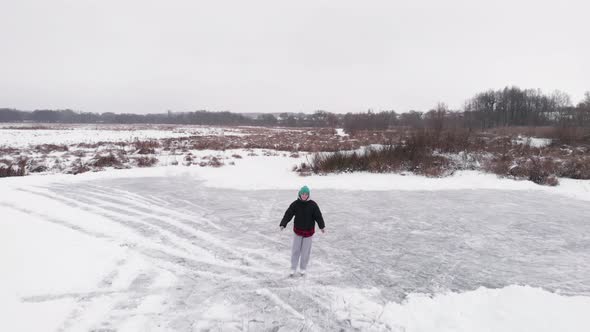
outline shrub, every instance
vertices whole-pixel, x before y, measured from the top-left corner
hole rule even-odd
[[[342,152],[338,152],[330,154],[315,154],[308,165],[303,163],[298,170],[300,172],[310,170],[315,173],[346,172],[366,171],[380,173],[387,172],[408,171],[427,176],[436,177],[449,174],[453,170],[450,166],[450,162],[446,157],[432,154],[427,147],[424,137],[415,137],[407,140],[404,144],[396,145],[389,145],[382,148],[369,148],[360,153],[356,152],[348,153]]]
[[[559,185],[559,181],[555,175],[550,175],[552,176],[547,177],[544,183],[543,184],[550,186],[555,186]]]
[[[575,179],[590,179],[590,156],[580,155],[582,156],[573,156],[568,159],[564,162],[559,170],[559,176],[564,177]]]
[[[91,165],[100,168],[108,167],[112,167],[119,168],[123,166],[123,164],[121,160],[119,160],[112,152],[107,155],[96,155],[94,159],[91,161]]]
[[[293,168],[293,171],[297,172],[301,176],[307,176],[312,174],[312,169],[309,164],[303,162],[299,165],[295,165]]]
[[[526,160],[524,166],[527,172],[528,179],[535,183],[543,185],[554,182],[554,180],[549,180],[550,176],[551,177],[555,178],[556,168],[555,164],[552,159],[548,158],[531,157]]]
[[[133,144],[135,148],[136,152],[134,153],[139,154],[153,154],[157,151],[154,150],[159,147],[160,143],[159,142],[154,140],[146,141],[140,141],[136,140]]]
[[[216,157],[212,157],[209,162],[208,165],[209,166],[216,167],[220,167],[224,165],[224,164],[221,160]]]
[[[37,166],[30,167],[30,172],[33,173],[39,173],[46,172],[49,168],[47,166],[43,165],[35,165]]]
[[[26,165],[28,160],[26,158],[22,158],[16,162],[9,160],[4,159],[0,161],[0,178],[5,177],[22,176],[26,175]]]
[[[137,166],[142,167],[151,167],[158,163],[158,159],[152,156],[148,157],[149,156],[144,156],[135,158],[137,165]]]
[[[87,172],[91,170],[91,169],[88,164],[85,163],[79,158],[73,162],[71,166],[66,172],[66,173],[75,175]]]
[[[223,161],[219,158],[214,156],[204,156],[203,155],[202,160],[198,165],[201,167],[207,167],[205,166],[214,167],[219,167],[224,166],[224,165]]]
[[[518,179],[528,180],[541,185],[549,185],[553,186],[559,183],[557,178],[558,168],[558,163],[550,157],[526,156],[520,156],[514,159],[512,155],[508,155],[506,156],[492,159],[487,162],[484,167],[485,170],[502,176],[509,176]]]

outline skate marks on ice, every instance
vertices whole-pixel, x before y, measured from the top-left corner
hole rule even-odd
[[[590,211],[586,203],[537,192],[479,190],[432,192],[376,192],[314,191],[313,198],[319,202],[327,223],[328,233],[315,235],[309,272],[306,277],[287,278],[292,231],[278,232],[278,222],[295,194],[287,191],[237,191],[202,187],[202,183],[188,177],[115,179],[46,187],[27,188],[24,192],[34,198],[52,201],[57,213],[36,210],[26,205],[9,207],[38,215],[48,221],[93,236],[104,238],[127,249],[132,257],[140,257],[144,264],[133,264],[131,258],[119,261],[114,271],[105,271],[104,279],[88,292],[61,294],[39,294],[22,299],[29,302],[46,301],[67,297],[75,299],[76,307],[63,322],[60,330],[120,330],[129,329],[180,330],[349,330],[353,329],[396,330],[396,326],[378,325],[379,307],[390,301],[400,302],[407,294],[415,292],[435,293],[441,290],[465,291],[484,286],[495,288],[515,284],[526,284],[566,294],[590,294],[590,280],[578,277],[589,274],[590,244],[590,225],[585,220]],[[348,303],[340,303],[338,311],[332,306],[340,300],[338,294],[349,287],[355,289],[365,289],[375,307],[375,316],[362,316]],[[71,218],[82,213],[93,218]]]
[[[148,267],[122,273],[128,263],[124,260],[119,261],[115,270],[107,272],[96,288],[88,291],[56,294],[40,294],[24,297],[23,301],[32,303],[67,298],[75,299],[76,304],[61,326],[60,331],[88,330],[113,331],[125,326],[138,326],[179,330],[218,328],[287,329],[314,326],[301,314],[291,317],[296,309],[287,310],[280,298],[268,288],[283,286],[278,279],[283,276],[285,257],[274,256],[277,246],[290,246],[276,239],[261,248],[255,238],[245,239],[234,233],[241,216],[227,209],[228,217],[236,220],[227,224],[208,207],[186,200],[178,200],[179,209],[170,210],[160,199],[137,197],[109,187],[110,195],[106,195],[104,187],[89,185],[85,187],[28,188],[22,191],[32,198],[50,201],[54,212],[40,211],[24,206],[10,206],[26,213],[34,213],[42,219],[87,235],[105,238],[148,261]],[[176,282],[163,286],[154,287],[154,280],[164,273],[172,274]],[[99,222],[114,223],[119,227],[110,232],[108,227],[96,226]],[[236,316],[223,313],[230,308],[240,314]],[[268,308],[270,303],[280,303],[279,308]],[[97,220],[89,223],[89,215],[98,216]],[[117,279],[131,279],[126,286]],[[249,226],[241,230],[247,235]],[[273,247],[270,254],[264,247]],[[212,222],[217,227],[208,227]],[[84,217],[77,217],[82,211]]]

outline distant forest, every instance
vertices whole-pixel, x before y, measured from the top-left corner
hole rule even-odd
[[[311,114],[299,113],[285,113],[249,115],[240,113],[204,111],[184,112],[171,112],[156,114],[118,114],[107,112],[102,114],[69,110],[36,110],[31,112],[5,108],[0,109],[0,122],[74,123],[137,124],[237,125],[298,127],[341,127],[350,132],[361,130],[381,130],[394,127],[425,128],[439,129],[456,128],[484,129],[509,126],[543,126],[590,127],[590,92],[585,93],[584,100],[574,106],[568,95],[561,92],[546,94],[534,89],[521,89],[517,87],[507,87],[500,90],[491,90],[477,94],[466,102],[462,110],[450,110],[443,102],[427,112],[413,111],[402,113],[390,111],[338,114],[322,111],[317,111]]]

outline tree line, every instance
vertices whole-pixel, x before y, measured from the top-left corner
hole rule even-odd
[[[311,114],[299,113],[283,113],[251,115],[229,112],[196,111],[192,112],[169,112],[156,114],[104,113],[81,112],[68,109],[62,110],[36,110],[31,112],[5,108],[0,110],[0,122],[76,123],[137,124],[182,124],[205,125],[244,125],[298,127],[342,127],[349,132],[361,130],[381,130],[394,127],[429,128],[441,130],[445,128],[459,128],[482,129],[507,126],[537,126],[590,127],[590,92],[586,93],[584,98],[578,105],[573,105],[569,96],[561,91],[545,94],[539,90],[507,87],[499,90],[491,90],[479,93],[467,101],[462,110],[450,110],[444,102],[425,112],[413,111],[398,113],[392,110],[376,112],[370,111],[357,113],[337,114],[324,111],[317,111]]]

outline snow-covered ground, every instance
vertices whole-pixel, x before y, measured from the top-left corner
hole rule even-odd
[[[388,174],[352,174],[300,177],[290,170],[300,160],[281,156],[245,156],[232,166],[213,168],[175,166],[88,173],[75,176],[62,174],[0,179],[0,258],[4,275],[0,287],[0,326],[7,331],[201,331],[206,329],[228,331],[358,330],[367,331],[585,331],[590,324],[590,222],[590,182],[561,179],[559,187],[545,187],[473,172],[463,172],[451,177],[438,179]],[[315,235],[308,277],[287,278],[292,231],[278,231],[278,224],[288,204],[294,199],[298,186],[309,185],[325,216],[328,232]]]
[[[346,137],[350,135],[346,134],[343,128],[337,128],[336,130],[336,134],[337,136]]]
[[[104,126],[80,125],[68,127],[63,127],[66,125],[60,125],[58,129],[45,129],[41,130],[21,129],[15,124],[4,124],[0,128],[0,147],[24,148],[25,147],[45,144],[66,145],[83,143],[90,144],[101,142],[132,142],[136,140],[145,140],[194,136],[217,135],[230,135],[234,136],[245,135],[240,130],[232,128],[211,127],[201,126],[191,126],[156,129],[141,129],[129,130],[129,128],[117,128],[117,126]],[[55,125],[49,125],[49,128],[58,127]]]
[[[552,143],[552,139],[544,138],[531,137],[527,137],[519,135],[515,141],[515,143],[519,144],[528,145],[532,147],[540,148],[545,147],[551,144]]]

